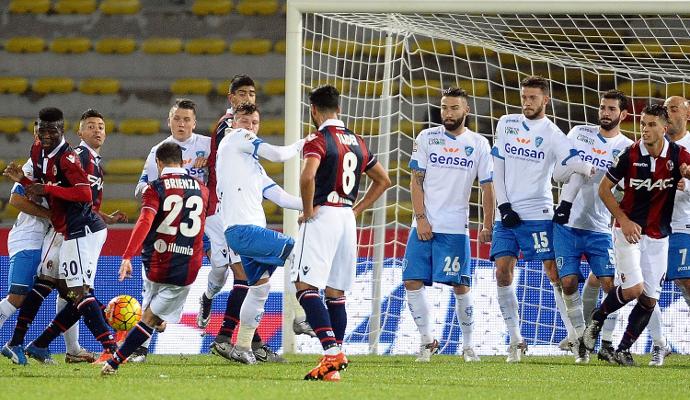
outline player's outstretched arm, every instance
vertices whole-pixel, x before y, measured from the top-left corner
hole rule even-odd
[[[390,187],[391,182],[386,171],[381,164],[377,161],[375,165],[367,170],[365,173],[373,182],[371,186],[367,190],[364,196],[353,208],[353,211],[356,217],[363,211],[367,209],[384,193],[386,189]]]
[[[274,203],[282,208],[291,209],[301,211],[303,210],[302,198],[290,194],[277,184],[273,183],[273,184],[267,187],[263,191],[263,197]]]
[[[259,156],[273,162],[284,162],[294,157],[300,153],[305,143],[305,139],[301,139],[291,145],[283,146],[277,146],[262,141],[258,145],[256,152]]]
[[[561,191],[560,198],[560,202],[554,213],[553,222],[561,224],[567,224],[569,221],[570,212],[572,207],[572,204],[582,186],[584,185],[586,178],[579,174],[573,174],[570,178],[568,183],[564,184]]]

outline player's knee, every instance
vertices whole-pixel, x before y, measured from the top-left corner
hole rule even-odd
[[[454,293],[460,295],[469,293],[471,290],[471,288],[469,286],[461,284],[457,284],[459,285],[454,285],[453,288]]]
[[[657,301],[656,299],[649,297],[644,294],[642,294],[638,297],[638,301],[645,309],[649,310],[653,310],[656,305]]]
[[[330,287],[326,287],[324,291],[325,296],[329,298],[338,298],[343,297],[345,296],[345,292],[341,290],[332,288]]]
[[[513,279],[513,272],[511,268],[499,268],[497,264],[495,275],[496,273],[496,277],[497,285],[500,287],[511,286]]]
[[[632,286],[628,288],[623,288],[622,291],[623,298],[628,301],[639,298],[641,294],[642,295],[644,287],[642,283],[638,283],[638,284]]]
[[[418,290],[422,288],[424,286],[422,281],[416,280],[408,280],[404,281],[405,290]]]
[[[690,294],[690,279],[685,278],[687,279],[680,279],[676,280],[676,285],[686,294]]]
[[[571,295],[575,293],[578,289],[578,277],[575,275],[568,275],[560,279],[561,285],[562,290],[565,295]]]
[[[614,288],[614,281],[612,277],[602,277],[601,279],[597,280],[597,285],[601,284],[600,285],[604,293],[608,293],[610,291]],[[589,285],[595,287],[597,287],[593,285]]]
[[[247,277],[242,264],[241,262],[237,262],[239,263],[235,263],[231,264],[230,269],[232,270],[233,274],[235,280],[247,280]]]
[[[10,304],[16,308],[20,308],[23,303],[24,299],[26,298],[26,294],[21,294],[9,293],[7,297],[7,299]]]

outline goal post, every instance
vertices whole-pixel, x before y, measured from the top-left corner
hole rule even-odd
[[[439,91],[449,86],[460,86],[469,93],[468,127],[493,141],[496,122],[503,114],[520,112],[519,80],[526,75],[539,74],[549,79],[553,99],[546,113],[565,132],[577,124],[595,124],[600,93],[616,87],[632,97],[631,117],[621,125],[625,133],[634,138],[639,130],[635,123],[643,106],[650,101],[661,101],[672,94],[690,97],[690,18],[684,15],[690,7],[690,0],[655,1],[489,0],[479,2],[462,0],[359,0],[343,1],[287,0],[285,126],[287,143],[293,143],[311,129],[307,97],[308,89],[328,82],[341,90],[341,116],[347,126],[363,136],[389,173],[394,186],[359,221],[359,259],[356,283],[348,297],[348,328],[345,342],[349,353],[408,354],[417,350],[420,340],[407,309],[401,279],[403,249],[411,222],[408,163],[414,137],[425,127],[438,125]],[[559,354],[557,344],[565,335],[549,283],[538,263],[520,263],[515,274],[523,333],[534,354]],[[506,330],[498,310],[492,264],[487,259],[487,246],[478,244],[474,235],[481,218],[481,193],[475,186],[471,198],[470,229],[472,233],[475,340],[480,354],[501,354],[504,350]],[[454,299],[449,288],[436,285],[428,291],[435,334],[441,341],[444,354],[458,354],[463,339],[453,310]],[[667,281],[661,301],[663,326],[675,350],[690,353],[690,340],[681,333],[689,328],[688,310],[678,289]],[[319,352],[318,342],[292,336],[292,309],[294,294],[286,271],[283,304],[283,351]],[[291,193],[299,193],[299,160],[291,160],[285,167],[285,189]],[[294,237],[297,233],[296,212],[285,211],[284,233]],[[630,309],[624,308],[613,337],[620,337]],[[644,352],[649,343],[646,333],[632,350]],[[361,191],[371,182],[363,178]]]

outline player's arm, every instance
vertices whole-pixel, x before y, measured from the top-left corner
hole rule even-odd
[[[301,211],[303,210],[303,206],[301,198],[290,194],[268,177],[264,175],[264,182],[263,197],[274,203],[282,208],[291,209]]]
[[[257,138],[255,142],[258,141],[254,146],[256,147],[255,153],[263,158],[273,162],[284,162],[294,157],[299,154],[304,146],[305,140],[301,139],[291,145],[283,146],[272,145]]]
[[[377,160],[374,165],[366,170],[365,173],[372,181],[372,183],[361,200],[353,206],[353,212],[356,217],[371,206],[390,186],[391,182],[387,172],[379,162]]]
[[[157,196],[156,191],[151,189],[147,190],[145,188],[142,198],[143,205],[138,219],[133,229],[127,246],[123,255],[118,278],[121,282],[125,277],[131,277],[132,270],[131,259],[134,255],[139,253],[145,239],[151,228],[157,212],[159,200]]]
[[[70,186],[65,187],[54,185],[32,184],[26,191],[27,195],[32,196],[41,196],[48,195],[68,201],[73,202],[88,203],[92,202],[92,193],[89,181],[85,172],[81,165],[75,153],[71,155],[62,156],[58,162]]]
[[[594,175],[595,170],[591,163],[583,161],[576,150],[572,145],[569,139],[563,135],[562,131],[558,130],[554,132],[554,149],[557,161],[554,167],[553,178],[556,182],[560,182],[567,183],[571,176],[576,173],[588,178]]]
[[[553,222],[561,224],[566,224],[569,222],[570,212],[574,201],[579,191],[586,181],[585,177],[580,174],[572,174],[567,183],[565,183],[561,189],[559,200],[560,202],[554,213]],[[572,143],[576,134],[576,128],[575,128],[569,132],[567,139]]]
[[[479,232],[478,237],[480,243],[487,243],[491,241],[493,226],[495,206],[495,196],[493,186],[493,158],[491,154],[491,149],[487,140],[483,139],[482,141],[477,174],[482,192],[483,223],[482,228]]]
[[[126,214],[118,210],[117,210],[110,214],[107,214],[99,210],[98,213],[106,224],[126,223],[128,222],[128,218]]]
[[[507,194],[505,179],[505,158],[502,150],[503,146],[504,118],[502,117],[497,124],[496,133],[496,141],[491,151],[493,158],[493,166],[494,170],[493,177],[493,186],[496,199],[501,216],[501,221],[502,225],[508,228],[514,227],[520,224],[521,220],[519,216],[513,209]]]
[[[19,184],[15,184],[10,195],[9,204],[16,208],[21,212],[38,217],[48,219],[50,218],[51,214],[50,210],[47,208],[35,203],[26,197],[24,187]]]
[[[423,132],[415,139],[409,164],[412,176],[410,183],[410,188],[413,211],[413,217],[417,223],[417,235],[419,239],[423,241],[430,240],[433,235],[431,226],[427,218],[424,197],[424,184],[428,154],[426,147],[428,142],[426,133]]]
[[[315,178],[321,159],[317,157],[306,157],[305,160],[303,169],[300,176],[300,192],[303,208],[303,220],[306,222],[313,218],[315,212],[313,204],[315,191]]]
[[[144,191],[148,185],[148,183],[158,178],[158,172],[155,160],[155,152],[152,148],[152,150],[147,157],[142,173],[135,189],[135,198],[141,198]]]
[[[681,164],[679,168],[681,173],[682,177],[686,179],[690,179],[690,154],[686,149],[682,148],[679,155],[680,164]]]
[[[598,194],[607,208],[611,213],[621,227],[622,232],[629,243],[637,243],[641,238],[641,227],[636,223],[629,219],[627,215],[623,212],[611,191],[617,183],[611,180],[608,175],[603,177],[598,190]]]

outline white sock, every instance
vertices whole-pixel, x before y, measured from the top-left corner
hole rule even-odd
[[[571,324],[578,338],[582,336],[584,332],[585,328],[585,323],[583,313],[583,308],[582,299],[577,289],[573,294],[569,295],[563,294],[563,298],[567,312],[567,318]]]
[[[599,287],[594,287],[589,285],[589,280],[586,280],[582,290],[582,294],[581,296],[583,308],[583,314],[586,325],[588,325],[591,321],[591,314],[596,306],[599,299]]]
[[[221,266],[212,266],[209,272],[208,276],[208,280],[207,289],[205,294],[208,299],[212,299],[221,291],[225,284],[229,275],[229,265],[225,264],[227,265]]]
[[[78,354],[81,349],[79,342],[79,327],[80,323],[78,322],[63,333],[66,348],[66,352],[73,354]],[[69,303],[58,295],[56,303],[56,313],[62,310],[62,309]]]
[[[425,291],[425,286],[417,290],[406,290],[407,295],[408,307],[415,323],[421,336],[421,344],[427,344],[433,342],[434,338],[431,331],[429,307],[427,301]]]
[[[153,335],[150,335],[152,336],[148,338],[141,346],[146,348],[148,349],[150,345]]]
[[[16,312],[17,308],[12,305],[7,298],[4,298],[0,303],[0,327],[2,327],[6,320],[15,312]]]
[[[608,315],[606,319],[603,324],[601,332],[601,337],[602,341],[606,341],[613,342],[612,338],[613,332],[615,328],[618,316],[618,311]]]
[[[463,339],[463,348],[469,348],[473,347],[472,336],[474,324],[473,311],[473,301],[471,291],[464,294],[459,294],[455,293],[455,308],[456,314],[460,323]]]
[[[497,287],[497,296],[500,309],[507,328],[510,335],[510,344],[516,344],[522,342],[523,338],[520,329],[520,322],[518,312],[518,306],[519,308],[517,297],[513,285],[502,287]]]
[[[240,314],[240,329],[239,329],[236,343],[237,347],[244,350],[250,349],[253,336],[256,329],[264,313],[264,307],[270,291],[270,282],[264,284],[250,287],[246,297],[241,307]]]
[[[568,316],[566,307],[563,299],[563,295],[560,283],[551,282],[553,290],[556,305],[559,312],[562,320],[567,331],[568,337],[572,343],[579,337],[572,324]]]
[[[648,324],[647,328],[655,346],[665,347],[666,343],[666,339],[663,334],[661,319],[661,313],[658,302],[653,311]]]

